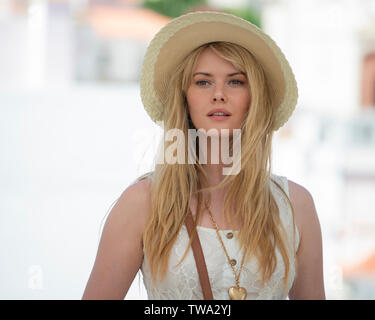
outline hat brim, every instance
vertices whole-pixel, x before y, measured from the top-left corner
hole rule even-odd
[[[294,75],[286,58],[274,41],[258,27],[245,20],[230,14],[214,12],[194,12],[179,17],[171,21],[156,34],[147,49],[142,67],[141,80],[141,97],[145,108],[153,121],[161,121],[163,112],[163,106],[161,101],[165,101],[165,97],[168,81],[179,63],[194,49],[208,42],[221,41],[235,43],[245,48],[253,54],[264,70],[268,83],[273,104],[277,109],[273,129],[277,130],[285,123],[294,110],[298,97],[298,90]]]

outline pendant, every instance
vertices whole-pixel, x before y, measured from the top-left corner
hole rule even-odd
[[[228,291],[230,299],[233,300],[245,300],[247,296],[247,290],[243,287],[231,286]]]

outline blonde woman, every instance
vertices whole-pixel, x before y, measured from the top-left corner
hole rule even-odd
[[[233,15],[215,12],[193,12],[172,20],[154,37],[147,50],[142,68],[141,95],[146,110],[152,119],[163,126],[165,133],[177,128],[185,139],[163,141],[160,150],[164,156],[173,144],[176,152],[169,152],[169,158],[180,160],[157,162],[153,171],[140,177],[124,191],[112,209],[105,223],[94,266],[82,299],[123,299],[138,271],[142,272],[149,299],[325,299],[322,265],[322,239],[319,221],[311,194],[302,186],[271,172],[271,148],[273,133],[283,125],[291,115],[297,102],[297,87],[293,73],[285,57],[273,40],[254,25]],[[215,152],[220,155],[225,147],[225,141],[229,142],[229,149],[239,167],[238,171],[228,170],[235,165],[221,160],[213,161]],[[197,136],[195,148],[189,145],[190,134],[195,130],[206,134]],[[187,161],[189,154],[193,156],[194,161]],[[207,134],[212,128],[216,134]],[[240,148],[234,148],[238,140]]]

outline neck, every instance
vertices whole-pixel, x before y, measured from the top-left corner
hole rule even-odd
[[[225,177],[222,172],[223,172],[223,165],[221,164],[204,164],[202,165],[208,177],[208,180],[209,186],[215,186],[221,182],[224,178]]]
[[[208,137],[207,142],[207,146],[199,146],[200,150],[200,156],[206,154],[206,164],[202,164],[203,167],[208,176],[208,181],[210,186],[214,186],[218,184],[223,180],[225,176],[223,173],[223,169],[226,167],[229,167],[233,164],[227,164],[223,163],[222,154],[221,136],[217,137]],[[227,150],[223,150],[223,152],[230,152]]]

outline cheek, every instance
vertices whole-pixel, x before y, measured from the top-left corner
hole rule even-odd
[[[242,111],[246,111],[249,107],[251,100],[251,98],[250,93],[246,92],[244,92],[243,95],[239,96],[237,101],[239,106],[244,110]]]
[[[245,102],[246,110],[249,108],[251,101],[251,96],[249,95],[248,94]]]
[[[188,89],[187,92],[186,96],[188,107],[188,109],[190,113],[194,113],[195,111],[195,110],[199,109],[199,106],[202,100],[202,97],[196,91],[192,89]]]

